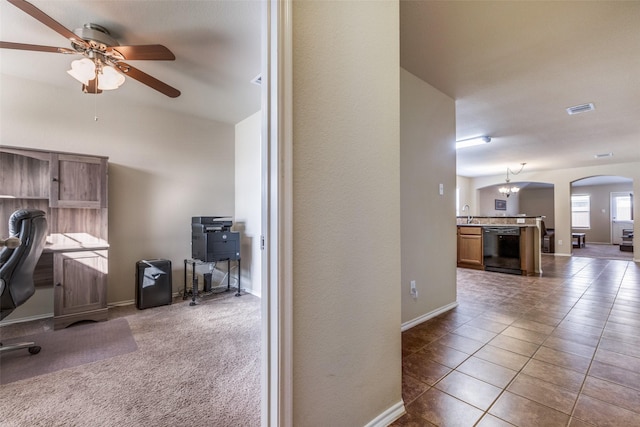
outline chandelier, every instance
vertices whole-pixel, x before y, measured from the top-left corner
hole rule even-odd
[[[509,174],[518,175],[523,169],[526,163],[521,163],[521,167],[516,173],[509,168],[507,168],[506,184],[498,189],[499,192],[507,197],[508,197],[512,194],[518,193],[520,190],[520,188],[514,185],[510,185],[510,181]]]

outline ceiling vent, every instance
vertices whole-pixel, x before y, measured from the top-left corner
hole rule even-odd
[[[595,154],[594,157],[597,159],[612,157],[614,153],[610,152],[608,153]]]
[[[570,107],[566,109],[566,110],[569,115],[573,115],[586,112],[591,111],[595,109],[595,107],[593,103],[587,103],[589,104],[584,104]]]

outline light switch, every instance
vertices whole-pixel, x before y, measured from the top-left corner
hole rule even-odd
[[[442,195],[444,194],[444,186],[441,182],[439,185],[439,194]]]

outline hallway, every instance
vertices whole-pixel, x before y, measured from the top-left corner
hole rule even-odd
[[[458,268],[458,307],[409,330],[402,334],[403,368],[403,397],[407,413],[394,426],[596,426],[640,426],[640,264],[628,261],[572,257],[557,257],[546,255],[543,259],[543,276],[527,277]]]

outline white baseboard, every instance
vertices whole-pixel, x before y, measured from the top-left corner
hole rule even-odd
[[[260,289],[256,290],[252,289],[243,289],[245,292],[253,295],[259,298],[261,298],[261,294]]]
[[[365,427],[386,427],[406,413],[403,400],[401,400],[380,414],[374,419],[365,425]]]
[[[425,314],[422,315],[414,319],[404,323],[401,326],[401,331],[407,330],[443,313],[452,309],[458,306],[458,302],[456,301]]]

